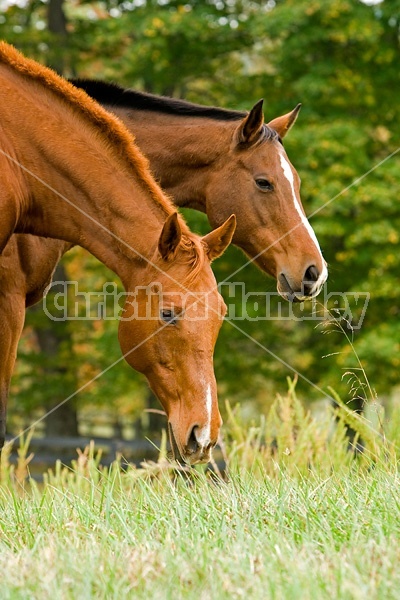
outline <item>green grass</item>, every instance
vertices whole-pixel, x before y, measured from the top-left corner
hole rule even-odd
[[[175,472],[162,456],[160,462],[122,473],[117,462],[108,470],[100,468],[92,447],[81,455],[71,469],[57,465],[40,486],[24,479],[26,447],[22,451],[18,471],[8,465],[5,456],[0,491],[0,563],[2,600],[38,598],[67,599],[103,598],[172,599],[281,599],[398,598],[400,587],[400,515],[399,480],[395,447],[389,436],[396,442],[397,425],[386,437],[370,431],[364,421],[357,422],[366,444],[366,451],[361,457],[348,452],[343,425],[350,418],[343,407],[339,410],[341,419],[334,429],[333,415],[327,415],[327,422],[318,423],[302,409],[291,386],[288,397],[279,399],[267,419],[247,428],[241,426],[238,411],[232,411],[225,427],[225,449],[230,474],[225,482],[199,470],[191,474]]]

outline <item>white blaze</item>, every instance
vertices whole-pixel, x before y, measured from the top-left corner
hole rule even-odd
[[[280,160],[284,175],[288,181],[290,185],[292,193],[294,204],[297,211],[300,217],[302,223],[308,232],[321,257],[323,268],[322,272],[316,284],[320,281],[325,281],[327,274],[327,270],[318,241],[314,231],[304,213],[301,208],[300,204],[296,196],[294,185],[294,179],[292,170],[290,165],[286,158],[282,152],[280,152]]]

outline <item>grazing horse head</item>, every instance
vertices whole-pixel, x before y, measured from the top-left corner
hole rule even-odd
[[[327,278],[327,267],[314,232],[306,217],[300,198],[300,179],[283,148],[282,139],[297,119],[300,104],[291,112],[275,119],[266,125],[264,121],[261,99],[234,130],[229,151],[220,160],[207,188],[206,211],[211,224],[216,226],[225,220],[228,212],[237,214],[237,226],[233,239],[260,268],[276,278],[279,293],[288,300],[300,301],[317,295]],[[219,200],[224,192],[230,199],[224,203]]]
[[[191,464],[208,461],[212,447],[216,444],[222,422],[218,407],[216,383],[213,368],[213,351],[226,309],[222,299],[217,290],[212,270],[204,267],[214,259],[220,256],[230,242],[235,228],[235,217],[231,216],[223,225],[202,238],[183,232],[177,215],[173,214],[167,220],[160,234],[157,249],[151,262],[145,268],[144,280],[147,285],[139,287],[127,298],[119,328],[119,338],[122,351],[127,362],[135,369],[146,375],[151,387],[161,402],[167,415],[172,446],[175,456]]]

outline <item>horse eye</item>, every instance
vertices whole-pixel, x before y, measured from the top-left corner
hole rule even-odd
[[[255,181],[258,188],[263,191],[273,191],[274,187],[272,183],[270,183],[267,179],[263,179],[259,178],[261,179],[256,179]]]
[[[177,321],[173,310],[169,309],[162,309],[160,312],[161,319],[167,323],[168,323],[172,325],[176,325]]]

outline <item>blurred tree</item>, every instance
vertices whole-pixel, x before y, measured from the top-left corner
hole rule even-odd
[[[54,50],[50,59],[48,65],[61,74],[63,74],[65,69],[65,57],[67,45],[67,23],[64,11],[64,0],[48,0],[47,19],[47,24],[48,30],[52,37],[52,45]]]

